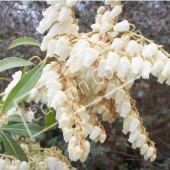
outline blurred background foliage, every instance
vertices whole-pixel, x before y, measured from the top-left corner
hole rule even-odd
[[[90,155],[85,163],[76,162],[72,164],[80,170],[159,170],[170,170],[170,109],[170,88],[165,84],[162,85],[156,82],[156,78],[152,77],[150,80],[137,80],[131,90],[132,97],[137,101],[137,107],[141,115],[144,120],[144,124],[148,131],[150,137],[156,144],[158,156],[155,162],[151,163],[149,161],[145,161],[140,155],[139,150],[135,150],[131,148],[131,144],[127,142],[128,137],[121,132],[122,128],[122,119],[118,117],[116,122],[112,124],[104,123],[108,136],[106,142],[103,144],[92,142]],[[0,59],[7,57],[20,57],[28,59],[33,56],[39,56],[43,58],[45,54],[41,52],[38,47],[24,46],[18,47],[14,49],[8,50],[7,49],[11,42],[17,38],[25,36],[31,37],[41,41],[43,36],[37,33],[35,28],[42,17],[41,11],[48,6],[43,2],[34,1],[30,2],[2,2],[1,0],[0,5]],[[145,2],[140,1],[136,2],[127,1],[122,3],[124,5],[123,10],[124,11],[120,16],[120,21],[124,18],[127,19],[136,26],[136,30],[140,30],[140,32],[148,38],[155,41],[158,45],[163,45],[165,50],[167,50],[170,54],[170,2],[167,1]],[[75,9],[76,17],[79,20],[80,32],[87,32],[91,31],[90,26],[94,21],[96,12],[99,6],[104,4],[103,2],[97,1],[89,2],[79,1]],[[47,139],[41,142],[43,147],[59,146],[67,156],[67,145],[63,141],[61,130],[55,127],[46,133]],[[11,79],[11,75],[18,69],[13,69],[2,73],[1,72],[0,77],[6,77]],[[3,91],[8,83],[1,80],[0,83],[0,91]],[[40,107],[35,107],[36,117],[40,117]],[[37,121],[43,126],[45,119],[43,117]]]

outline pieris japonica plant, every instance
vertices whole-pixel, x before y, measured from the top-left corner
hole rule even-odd
[[[106,130],[102,124],[103,120],[109,123],[113,123],[119,115],[123,120],[123,125],[122,132],[130,136],[128,140],[132,145],[132,149],[140,148],[140,154],[147,160],[154,161],[156,158],[156,150],[154,142],[149,139],[149,135],[143,125],[143,121],[129,92],[135,80],[140,78],[149,79],[150,74],[157,77],[160,84],[166,81],[166,84],[170,85],[170,63],[169,54],[163,50],[161,45],[157,45],[152,41],[134,32],[136,27],[126,20],[120,21],[118,18],[122,11],[123,6],[120,1],[105,1],[106,6],[102,6],[98,9],[95,22],[91,27],[92,31],[88,33],[79,33],[79,26],[74,14],[74,8],[77,2],[76,0],[64,0],[60,1],[47,1],[48,8],[42,11],[43,18],[37,27],[37,31],[44,36],[41,43],[31,38],[26,37],[18,39],[11,44],[9,48],[25,44],[40,46],[41,51],[46,51],[46,57],[42,60],[37,56],[32,57],[29,61],[18,58],[6,58],[0,62],[0,72],[10,68],[24,66],[23,70],[17,72],[12,76],[13,80],[9,84],[3,93],[0,94],[2,99],[1,103],[0,130],[0,140],[5,149],[1,155],[0,164],[0,170],[25,170],[29,169],[44,170],[61,170],[74,169],[68,160],[85,162],[90,152],[90,141],[104,143],[107,137]],[[62,131],[64,140],[68,145],[68,152],[69,158],[62,155],[62,151],[56,146],[49,148],[41,148],[37,139],[41,140],[44,136],[44,132],[48,130],[53,126],[57,126]],[[34,113],[31,108],[26,107],[26,103],[43,104],[47,107],[45,128],[40,127],[38,124],[33,123],[35,119]],[[27,70],[28,65],[34,65],[31,61],[36,58],[41,62],[30,71]]]

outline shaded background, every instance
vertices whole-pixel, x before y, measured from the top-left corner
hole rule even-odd
[[[112,124],[104,123],[108,136],[106,142],[103,144],[91,142],[92,146],[90,154],[87,161],[84,163],[77,162],[72,164],[80,170],[139,170],[170,170],[170,92],[170,88],[165,84],[162,85],[156,82],[156,78],[151,77],[151,80],[137,80],[130,91],[133,97],[137,102],[137,107],[141,115],[144,120],[144,124],[148,131],[150,137],[156,144],[158,157],[154,163],[150,163],[149,161],[145,161],[142,156],[140,156],[138,148],[137,150],[132,149],[130,144],[127,141],[128,137],[121,132],[122,128],[122,119],[118,117],[116,122]],[[45,54],[41,52],[38,47],[24,46],[18,47],[14,49],[8,50],[7,49],[11,42],[17,38],[25,36],[31,37],[41,41],[43,36],[38,33],[35,28],[42,17],[41,11],[48,6],[43,2],[0,2],[0,59],[7,57],[20,57],[28,59],[33,56],[37,55],[43,58]],[[170,2],[162,2],[123,2],[124,7],[123,12],[120,16],[120,21],[124,18],[129,20],[129,22],[135,24],[137,30],[139,29],[143,35],[152,40],[156,41],[157,44],[165,46],[164,47],[170,54]],[[95,15],[98,8],[104,2],[86,2],[80,1],[75,10],[76,16],[79,20],[80,32],[87,32],[91,31],[90,26],[94,21]],[[60,130],[55,127],[47,133],[47,139],[41,142],[43,147],[50,147],[55,145],[61,147],[66,154],[67,154],[66,150],[67,146],[63,141],[61,130]],[[0,77],[7,77],[11,80],[11,74],[18,69],[13,69],[1,73]],[[4,90],[8,83],[0,80],[0,91]],[[40,111],[37,107],[36,117],[39,117]],[[44,118],[39,123],[44,125]]]

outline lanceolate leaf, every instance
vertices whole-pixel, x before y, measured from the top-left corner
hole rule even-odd
[[[6,154],[8,155],[12,155],[14,156],[21,161],[27,161],[27,157],[25,153],[16,141],[8,135],[6,134],[7,133],[1,132],[3,139],[4,144],[7,151]]]
[[[28,94],[30,90],[34,87],[41,75],[41,71],[45,64],[43,63],[33,69],[21,78],[21,79],[17,84],[12,90],[5,101],[3,106],[1,114],[3,114],[5,113],[17,104]]]
[[[33,136],[35,138],[42,139],[46,136],[45,135],[44,133],[41,133],[43,129],[42,127],[36,124],[33,124],[29,123],[25,125],[24,123],[18,123],[16,124],[4,126],[1,129],[12,133],[15,134],[26,137],[31,137]],[[27,129],[26,127],[27,125]]]
[[[40,46],[40,42],[39,42],[36,40],[32,38],[26,37],[21,37],[23,38],[19,38],[12,42],[8,49],[9,49],[22,45],[31,45]]]
[[[24,59],[15,57],[10,57],[12,58],[6,58],[2,60],[0,60],[0,72],[1,72],[8,69],[18,67],[27,66],[32,65],[32,62],[28,61]]]
[[[56,118],[56,111],[55,110],[51,108],[47,108],[46,122],[46,124],[45,128],[49,128],[54,126],[53,125],[57,124],[55,123],[57,122],[55,116]]]

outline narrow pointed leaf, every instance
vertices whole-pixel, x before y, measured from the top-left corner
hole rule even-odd
[[[26,124],[22,123],[18,123],[16,124],[3,126],[1,129],[12,133],[15,134],[26,137],[30,137],[34,136],[32,137],[39,139],[43,139],[45,136],[44,132],[43,134],[42,132],[43,128],[40,126],[36,124],[32,124],[30,123]],[[27,125],[27,129],[26,127]]]
[[[7,134],[3,132],[1,132],[3,138],[3,142],[5,146],[6,150],[6,154],[9,155],[14,156],[21,161],[27,161],[27,157],[25,153],[18,143],[12,138]]]
[[[12,42],[8,49],[9,49],[22,45],[31,45],[40,46],[40,42],[39,42],[36,40],[32,38],[26,37],[21,37],[23,38],[19,38]]]
[[[55,110],[51,108],[47,108],[46,122],[45,128],[49,128],[54,126],[52,125],[56,125],[57,120],[56,120],[55,116],[56,118],[56,111]]]
[[[0,60],[0,72],[4,71],[11,68],[19,67],[32,65],[32,62],[26,60],[21,58],[13,57],[9,57],[11,58],[6,58],[2,60]]]
[[[42,63],[30,71],[25,75],[24,75],[14,88],[12,89],[4,103],[1,114],[3,114],[5,113],[12,108],[21,101],[24,97],[28,95],[29,91],[34,87],[41,75],[42,68],[43,68],[45,64],[43,63]]]

